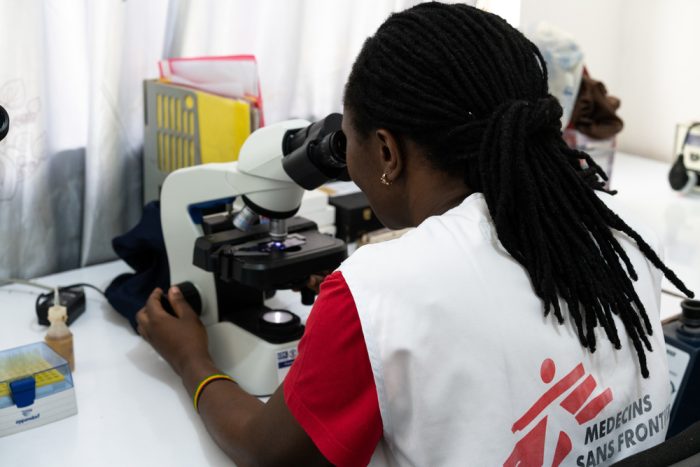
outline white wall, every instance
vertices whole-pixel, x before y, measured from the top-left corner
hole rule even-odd
[[[495,14],[500,16],[513,26],[517,28],[520,24],[521,8],[521,0],[475,0],[463,2],[476,6],[481,9]]]
[[[591,76],[604,82],[610,94],[620,97],[622,103],[619,113],[625,123],[625,128],[618,137],[619,150],[662,160],[672,160],[674,131],[676,123],[691,120],[700,120],[700,57],[697,35],[700,28],[700,0],[522,0],[520,28],[526,32],[539,20],[545,20],[568,32],[577,39],[586,56],[586,64]]]

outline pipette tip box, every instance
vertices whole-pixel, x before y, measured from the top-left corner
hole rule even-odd
[[[67,361],[57,354],[44,341],[6,350],[0,352],[0,437],[23,431],[77,414],[77,406],[72,375]]]

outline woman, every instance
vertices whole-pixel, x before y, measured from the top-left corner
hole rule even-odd
[[[499,17],[468,6],[428,3],[391,16],[363,46],[346,85],[343,129],[347,137],[347,167],[383,223],[390,228],[418,227],[398,240],[361,248],[324,281],[288,378],[265,405],[226,379],[215,380],[199,393],[199,412],[214,439],[238,464],[335,465],[393,464],[406,465],[602,465],[663,441],[670,394],[663,339],[658,315],[661,272],[689,296],[693,296],[657,256],[656,249],[611,210],[611,196],[602,192],[602,172],[587,155],[567,148],[560,136],[561,106],[548,94],[545,62],[534,45]],[[174,288],[167,293],[179,317],[175,319],[162,310],[157,289],[139,315],[139,331],[174,368],[191,394],[217,370],[208,354],[204,328]]]

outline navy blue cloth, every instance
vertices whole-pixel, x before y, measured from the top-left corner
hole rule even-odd
[[[170,284],[168,260],[161,226],[159,201],[154,201],[147,204],[144,208],[141,220],[136,226],[126,233],[113,239],[112,244],[116,254],[134,269],[134,273],[127,273],[116,277],[106,289],[105,294],[109,302],[115,310],[128,319],[133,328],[137,329],[136,314],[144,305],[151,292],[157,287],[166,291]]]

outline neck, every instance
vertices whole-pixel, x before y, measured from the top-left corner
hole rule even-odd
[[[432,216],[441,215],[459,204],[468,196],[473,192],[460,180],[456,180],[450,177],[445,177],[447,180],[436,180],[435,183],[422,185],[425,187],[430,187],[430,189],[422,189],[414,194],[411,198],[411,222],[413,226],[417,226],[427,218]]]

